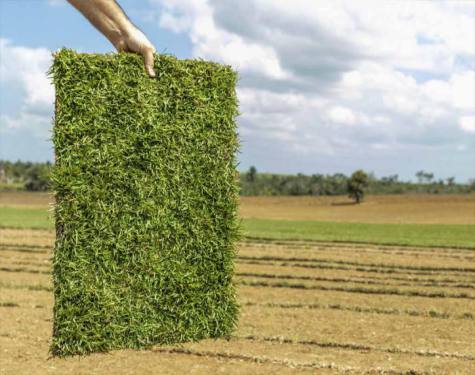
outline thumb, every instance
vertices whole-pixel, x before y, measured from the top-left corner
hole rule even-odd
[[[143,53],[145,69],[150,77],[154,77],[156,76],[155,72],[153,68],[154,64],[154,54],[155,50],[152,48],[146,48]]]

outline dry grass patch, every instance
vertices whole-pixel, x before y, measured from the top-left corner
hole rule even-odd
[[[0,207],[10,207],[33,208],[47,208],[54,203],[53,193],[49,192],[25,192],[21,191],[17,192],[4,192],[0,191]]]
[[[0,245],[4,246],[7,245],[19,245],[40,247],[49,248],[51,251],[54,245],[55,235],[54,231],[48,230],[44,230],[14,229],[10,229],[0,228]]]
[[[458,224],[475,224],[475,195],[441,195],[416,194],[412,195],[387,195],[367,196],[363,204],[359,205],[345,204],[351,202],[346,196],[328,197],[241,197],[240,215],[245,218],[277,219],[286,220],[305,220],[351,222],[380,223]]]

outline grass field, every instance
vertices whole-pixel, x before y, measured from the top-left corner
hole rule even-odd
[[[354,205],[351,200],[344,196],[327,197],[241,197],[240,208],[240,216],[245,219],[260,219],[312,221],[351,222],[397,224],[475,224],[475,195],[442,195],[414,194],[412,195],[392,195],[368,196],[361,205]],[[23,208],[38,208],[47,209],[53,202],[53,197],[50,193],[8,192],[0,192],[0,207]]]
[[[299,221],[256,219],[243,219],[242,226],[245,236],[254,238],[308,240],[387,244],[430,246],[447,246],[475,248],[475,225],[435,224],[377,224],[333,222]],[[37,229],[53,229],[52,216],[47,210],[40,208],[1,207],[0,212],[0,227],[12,228]]]
[[[0,197],[0,226],[21,228],[0,230],[0,374],[46,373],[61,374],[154,374],[158,373],[225,374],[312,373],[331,374],[341,373],[358,374],[475,374],[475,251],[474,198],[454,196],[439,197],[421,196],[419,202],[412,197],[370,197],[366,203],[357,207],[328,200],[303,198],[242,198],[241,209],[246,237],[241,241],[236,261],[236,276],[241,312],[238,329],[229,340],[206,341],[179,346],[159,347],[141,351],[124,350],[80,358],[49,359],[48,349],[52,326],[51,260],[54,237],[48,210],[51,197],[46,194],[3,193]],[[379,220],[368,214],[367,220],[363,220],[365,207],[371,212],[373,206],[379,206]],[[404,202],[412,199],[411,214]],[[436,218],[428,221],[430,206]],[[443,204],[449,212],[439,212],[439,204]],[[399,220],[392,220],[398,206]],[[362,222],[354,221],[357,210]]]
[[[242,197],[240,211],[243,222],[242,226],[245,236],[257,238],[289,239],[386,244],[429,246],[446,246],[475,248],[475,195],[461,196],[453,195],[439,196],[426,195],[412,196],[381,196],[369,197],[363,205],[350,205],[345,197],[327,197],[319,198],[297,197]],[[52,196],[48,193],[22,193],[2,192],[0,196],[0,227],[19,228],[53,229],[53,221],[50,211]],[[354,221],[358,216],[360,221]]]
[[[308,240],[366,243],[402,245],[429,246],[446,246],[475,248],[475,225],[435,224],[380,224],[308,221],[293,221],[258,219],[243,219],[243,225],[245,236],[256,238],[281,239]]]

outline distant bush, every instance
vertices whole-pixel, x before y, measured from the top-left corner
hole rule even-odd
[[[45,191],[49,189],[51,170],[52,166],[50,162],[42,163],[25,162],[19,161],[13,162],[0,160],[0,190],[15,190],[24,189],[30,191]]]
[[[63,49],[55,57],[52,73],[56,90],[56,112],[53,138],[56,156],[52,180],[57,202],[55,214],[57,236],[54,254],[54,309],[52,353],[60,356],[123,348],[140,348],[159,343],[166,344],[229,335],[235,327],[238,311],[232,279],[235,244],[238,235],[237,208],[238,188],[235,156],[238,146],[236,127],[237,103],[235,92],[236,74],[228,67],[203,61],[179,60],[171,56],[157,55],[155,65],[157,79],[150,79],[143,71],[141,56],[130,54],[100,55],[79,54]]]
[[[31,191],[46,191],[49,189],[51,169],[51,163],[46,163],[42,165],[40,164],[35,164],[28,170],[27,175],[27,179],[24,186],[26,190]]]

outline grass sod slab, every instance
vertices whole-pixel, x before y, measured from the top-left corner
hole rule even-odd
[[[61,356],[99,352],[122,348],[138,348],[227,336],[231,334],[237,322],[238,308],[233,280],[235,248],[239,235],[237,212],[238,197],[236,152],[239,146],[236,123],[238,107],[235,89],[237,75],[230,67],[200,60],[179,60],[171,56],[156,55],[155,64],[157,78],[151,79],[144,73],[142,57],[132,54],[79,54],[65,48],[56,54],[50,71],[56,90],[56,105],[53,138],[56,159],[52,179],[56,195],[55,222],[57,235],[53,257],[54,315],[51,354]]]

